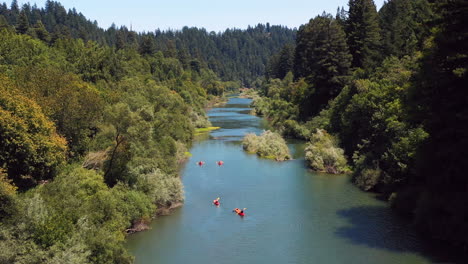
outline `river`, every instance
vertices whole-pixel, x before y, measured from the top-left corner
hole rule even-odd
[[[279,263],[432,263],[437,261],[426,248],[407,222],[393,214],[386,202],[380,201],[371,194],[363,192],[351,184],[349,176],[314,173],[306,169],[303,158],[304,143],[292,142],[288,145],[296,158],[292,161],[280,162],[262,159],[243,151],[240,142],[245,133],[252,132],[259,134],[268,126],[265,120],[249,114],[250,99],[231,98],[225,106],[210,110],[208,114],[213,125],[221,128],[202,139],[196,140],[191,150],[192,156],[183,169],[182,177],[185,188],[185,205],[171,215],[156,219],[151,225],[151,230],[131,235],[126,242],[129,250],[136,258],[136,263],[160,263],[164,264],[181,263]],[[231,211],[235,207],[246,208],[246,215],[243,219]],[[220,196],[221,207],[214,207],[211,201]],[[207,162],[202,168],[195,163],[200,160]],[[215,164],[219,160],[224,160],[224,165],[220,167]]]

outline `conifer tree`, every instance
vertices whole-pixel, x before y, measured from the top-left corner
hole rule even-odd
[[[0,15],[0,30],[5,28],[9,28],[9,25],[6,19],[3,15]]]
[[[377,11],[373,0],[349,0],[349,6],[348,17],[345,29],[349,48],[352,56],[353,56],[352,67],[358,67],[366,69],[369,69],[377,65],[381,59],[380,52],[381,39]]]
[[[10,6],[10,10],[8,18],[8,22],[12,25],[16,25],[18,21],[18,17],[20,12],[17,0],[13,0]]]
[[[16,29],[19,34],[26,34],[29,28],[29,23],[28,18],[24,10],[22,11],[21,12],[19,16],[18,23]]]
[[[432,17],[432,13],[429,7],[427,0],[393,0],[385,3],[379,11],[379,15],[381,28],[382,44],[382,49],[385,56],[393,55],[399,57],[406,55],[410,55],[417,50],[419,50],[424,39],[427,38],[430,32],[430,27],[424,26],[428,20]]]
[[[283,79],[287,74],[289,72],[293,70],[294,56],[294,48],[291,44],[286,44],[282,49],[279,54],[278,68],[277,77]]]
[[[346,42],[345,34],[338,21],[328,14],[324,14],[313,19],[299,30],[297,37],[297,43],[295,55],[295,78],[305,78],[310,86],[309,92],[301,106],[301,114],[302,118],[306,118],[318,113],[327,103],[339,93],[345,84],[348,76],[351,63],[351,59]]]
[[[155,53],[155,51],[154,38],[153,38],[149,35],[144,35],[141,43],[139,49],[140,54],[145,55],[151,55]]]
[[[346,10],[345,12],[344,7],[339,8],[338,6],[337,11],[335,18],[344,29],[346,24],[347,18],[348,16]]]

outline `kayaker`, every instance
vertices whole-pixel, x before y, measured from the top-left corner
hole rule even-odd
[[[205,162],[201,161],[200,161],[196,163],[200,166],[203,166]]]
[[[232,211],[235,212],[238,214],[242,211],[238,208],[236,208]]]
[[[243,210],[239,210],[241,211],[237,214],[240,216],[245,216],[244,210],[247,210],[246,209],[245,207]]]
[[[216,206],[219,206],[220,205],[219,198],[220,200],[219,196],[217,199],[213,200],[213,204]]]
[[[219,166],[221,166],[225,163],[222,161],[218,161],[217,164]]]

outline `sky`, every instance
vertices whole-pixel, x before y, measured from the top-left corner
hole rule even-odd
[[[158,28],[163,30],[168,29],[180,29],[185,26],[203,27],[209,31],[223,31],[228,28],[236,28],[245,29],[249,25],[253,26],[259,23],[264,24],[268,22],[272,25],[283,25],[291,28],[298,27],[324,11],[335,15],[338,6],[347,8],[348,0],[233,0],[229,1],[221,0],[91,0],[61,0],[59,1],[67,10],[74,8],[92,21],[96,20],[100,27],[107,29],[113,22],[118,27],[124,25],[137,31],[153,31]],[[21,5],[28,2],[32,4],[36,3],[38,7],[44,7],[45,0],[25,0],[17,2]],[[374,0],[378,10],[385,0]]]

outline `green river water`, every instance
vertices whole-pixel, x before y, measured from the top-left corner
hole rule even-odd
[[[279,263],[434,263],[439,261],[421,241],[406,221],[393,214],[386,202],[380,201],[371,194],[363,192],[351,184],[349,176],[320,174],[309,171],[304,164],[303,153],[304,143],[290,142],[289,146],[295,157],[293,161],[279,162],[262,159],[243,151],[240,142],[245,133],[252,132],[260,134],[267,125],[264,119],[248,114],[251,99],[231,98],[225,106],[210,110],[208,114],[213,125],[222,128],[195,142],[191,150],[192,156],[183,169],[182,178],[185,188],[185,205],[170,215],[153,220],[150,230],[129,236],[127,246],[131,253],[136,256],[136,263]],[[247,208],[245,217],[241,218],[231,211],[235,207]],[[214,207],[211,201],[221,196],[221,207]],[[200,160],[207,162],[202,168],[195,163]],[[226,164],[220,167],[215,164],[220,159]]]

